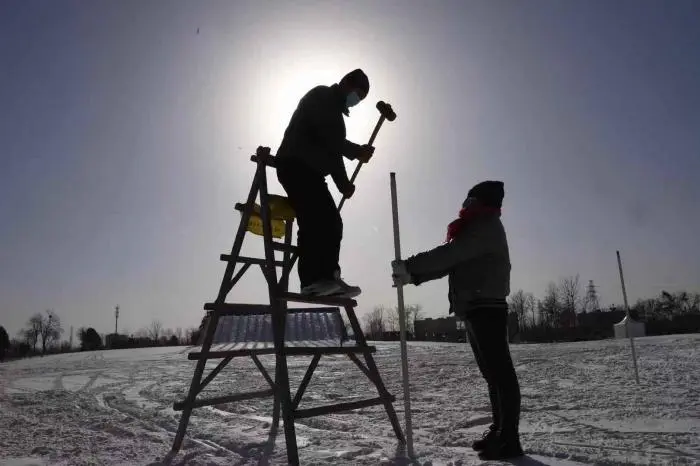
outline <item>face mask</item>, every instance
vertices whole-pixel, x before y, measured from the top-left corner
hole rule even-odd
[[[348,108],[352,107],[358,104],[361,100],[358,94],[354,91],[352,91],[347,95],[346,100],[346,104]]]

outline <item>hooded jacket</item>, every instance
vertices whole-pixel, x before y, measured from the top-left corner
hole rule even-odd
[[[508,244],[505,230],[500,218],[500,214],[489,214],[476,218],[462,229],[452,241],[425,252],[412,256],[405,261],[407,270],[410,274],[415,285],[449,275],[449,290],[450,314],[454,313],[460,319],[467,318],[473,309],[493,307],[502,308],[507,307],[505,299],[510,293],[510,275],[511,267]]]

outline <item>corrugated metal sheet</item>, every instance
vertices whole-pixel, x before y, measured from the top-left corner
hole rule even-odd
[[[287,344],[317,342],[330,342],[339,343],[343,338],[344,326],[338,309],[326,312],[293,312],[287,314],[285,336]],[[224,316],[219,319],[213,342],[215,344],[233,343],[239,349],[250,347],[266,347],[273,344],[272,322],[270,315],[246,315],[242,316]],[[257,346],[241,346],[245,343]]]

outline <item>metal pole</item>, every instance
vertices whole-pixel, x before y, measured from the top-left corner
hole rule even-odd
[[[115,335],[119,334],[118,333],[118,324],[119,312],[119,308],[118,304],[115,308]]]
[[[620,276],[626,315],[625,324],[625,330],[630,341],[632,355],[635,375],[636,383],[639,384],[638,368],[637,366],[636,353],[634,343],[634,339],[629,330],[629,323],[631,318],[629,308],[625,284],[623,274],[621,259],[619,250],[617,252],[617,258]]]
[[[410,395],[409,378],[407,356],[406,331],[406,320],[404,304],[403,286],[399,285],[397,289],[398,309],[400,330],[402,368],[406,432],[407,452],[409,457],[414,457],[410,400]],[[399,225],[396,186],[395,173],[391,171],[390,175],[391,193],[395,257],[396,260],[401,260]]]

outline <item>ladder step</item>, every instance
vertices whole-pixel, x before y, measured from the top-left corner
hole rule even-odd
[[[370,399],[324,406],[299,410],[295,410],[294,415],[294,419],[300,419],[318,416],[333,413],[358,409],[383,404],[385,400],[381,397],[380,397]],[[389,401],[393,402],[396,400],[394,395],[389,396]]]
[[[308,346],[303,347],[287,346],[284,353],[288,356],[330,355],[339,354],[370,353],[376,353],[376,346],[354,346],[318,346],[320,347]],[[188,360],[211,359],[222,359],[228,357],[236,357],[258,355],[275,354],[275,347],[267,347],[265,348],[251,348],[235,350],[202,352],[193,352],[188,354]]]
[[[298,252],[298,247],[293,245],[289,245],[282,243],[273,241],[273,250],[281,251],[285,252],[296,253]]]
[[[243,315],[265,315],[271,313],[271,306],[268,305],[256,304],[220,303],[204,303],[204,310],[215,312],[218,316]]]
[[[326,297],[317,297],[307,296],[296,293],[281,293],[277,299],[283,301],[325,305],[346,307],[348,306],[353,307],[357,306],[357,302],[353,299],[349,298],[335,297],[330,296]]]
[[[272,314],[272,309],[270,305],[260,304],[228,303],[213,303],[204,303],[203,309],[209,311],[214,311],[218,316],[243,315],[263,315]],[[322,313],[339,312],[337,305],[330,307],[315,307],[293,308],[289,308],[285,310],[286,314],[307,313],[307,312]]]
[[[257,265],[266,266],[267,264],[266,259],[258,258],[252,258],[248,257],[240,256],[236,258],[228,254],[220,254],[220,260],[226,262],[231,262],[248,263],[252,265]],[[285,265],[283,261],[274,261],[275,266],[284,267]]]
[[[274,354],[275,352],[274,347],[268,347],[266,348],[257,348],[259,349],[252,348],[236,350],[222,351],[212,351],[207,353],[197,352],[188,353],[188,360],[211,359],[222,359],[230,356],[233,357]]]
[[[266,390],[241,393],[232,395],[195,400],[188,404],[187,401],[183,401],[174,403],[173,408],[176,411],[181,411],[188,405],[193,408],[216,405],[221,404],[239,401],[243,401],[253,399],[273,396],[275,392],[271,389]]]

